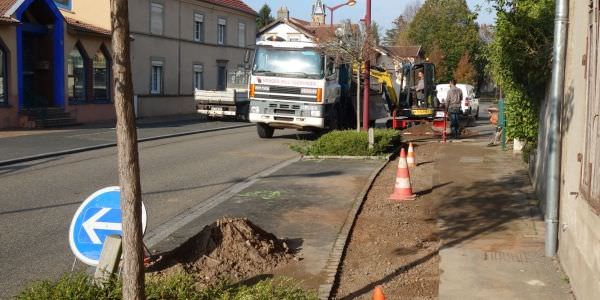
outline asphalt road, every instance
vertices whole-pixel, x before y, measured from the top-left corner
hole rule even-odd
[[[0,157],[0,166],[3,161],[6,161],[44,154],[80,148],[91,147],[115,143],[116,139],[115,124],[97,124],[86,126],[45,130],[40,134],[25,134],[31,131],[21,131],[15,136],[2,137],[7,132],[0,132],[0,145],[2,145],[2,154]],[[182,120],[174,120],[162,122],[146,123],[142,120],[138,121],[137,128],[138,139],[145,139],[154,137],[167,135],[180,134],[202,130],[211,130],[216,128],[231,127],[239,127],[252,124],[238,122],[226,121],[215,121],[209,122],[196,119],[184,119]]]
[[[79,204],[89,195],[102,187],[118,185],[116,152],[114,148],[104,149],[9,166],[0,167],[0,259],[0,298],[11,297],[28,282],[37,279],[53,278],[71,269],[74,258],[68,245],[68,229],[71,219]],[[286,145],[295,140],[296,131],[276,131],[276,138],[269,140],[259,140],[253,127],[200,134],[149,142],[140,144],[140,154],[142,173],[143,200],[148,212],[148,231],[214,195],[259,172],[296,156]],[[79,269],[84,267],[78,263]]]

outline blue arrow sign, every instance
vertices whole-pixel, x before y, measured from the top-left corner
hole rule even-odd
[[[71,223],[69,234],[69,241],[71,249],[77,258],[86,264],[94,266],[98,264],[104,241],[107,236],[115,234],[122,235],[122,222],[120,202],[120,191],[119,187],[108,187],[95,192],[82,203],[76,212]],[[145,232],[147,216],[145,208],[142,202],[142,227]]]

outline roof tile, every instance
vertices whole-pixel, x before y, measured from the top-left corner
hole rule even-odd
[[[243,1],[241,0],[204,0],[204,2],[206,2],[227,7],[243,12],[253,15],[257,15],[257,12],[254,10]]]

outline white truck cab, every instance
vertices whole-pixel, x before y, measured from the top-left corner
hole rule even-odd
[[[293,128],[300,130],[313,131],[333,126],[337,121],[338,114],[336,112],[341,93],[341,88],[339,83],[337,66],[334,60],[325,56],[318,51],[317,46],[305,36],[298,38],[299,32],[287,24],[283,23],[259,36],[249,83],[248,93],[250,102],[249,121],[257,124],[258,135],[262,138],[271,138],[275,129]]]

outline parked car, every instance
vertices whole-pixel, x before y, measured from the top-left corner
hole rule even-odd
[[[463,98],[461,103],[461,107],[463,115],[473,117],[477,119],[479,115],[479,100],[480,99],[476,98],[475,89],[472,85],[466,84],[456,84],[457,87],[462,90]],[[437,94],[437,98],[441,104],[445,104],[448,91],[450,90],[449,84],[439,84],[436,86]]]

